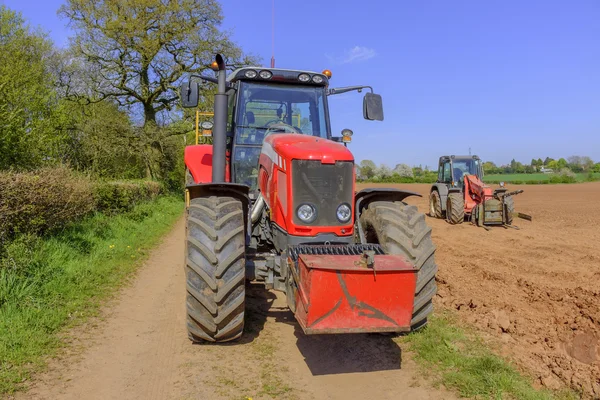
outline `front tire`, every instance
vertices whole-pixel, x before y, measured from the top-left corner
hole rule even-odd
[[[437,190],[433,190],[430,195],[430,216],[436,218],[442,218],[442,212],[441,201],[439,193]]]
[[[464,210],[464,200],[461,193],[449,193],[447,199],[446,213],[446,217],[447,221],[451,224],[461,224],[464,220],[465,215]]]
[[[401,202],[372,202],[360,216],[359,221],[365,231],[367,242],[380,244],[388,254],[394,254],[401,255],[418,268],[412,319],[411,320],[411,330],[416,330],[426,325],[428,317],[434,309],[432,301],[437,289],[435,278],[438,269],[434,257],[435,247],[431,239],[431,228],[425,223],[425,215],[418,212],[417,207]]]
[[[241,202],[234,198],[213,196],[191,199],[187,217],[186,275],[187,296],[186,300],[188,337],[194,342],[224,342],[239,339],[242,335],[244,324],[245,292],[245,240],[243,207]]]

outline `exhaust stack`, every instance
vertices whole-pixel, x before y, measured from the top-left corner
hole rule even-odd
[[[215,95],[214,110],[213,143],[212,178],[212,183],[225,183],[226,159],[226,129],[228,110],[228,96],[226,93],[226,78],[225,63],[221,55],[217,53],[215,60],[218,67],[218,91]]]

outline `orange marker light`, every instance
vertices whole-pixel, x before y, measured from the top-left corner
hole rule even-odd
[[[213,61],[211,64],[210,68],[214,70],[214,71],[218,71],[218,65],[216,61]]]
[[[326,69],[321,73],[324,75],[329,79],[331,79],[332,75],[331,71],[327,69]]]

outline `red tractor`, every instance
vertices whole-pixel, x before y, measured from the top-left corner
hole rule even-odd
[[[344,129],[341,137],[332,136],[327,101],[335,94],[370,88],[363,101],[364,118],[383,121],[382,99],[370,87],[358,86],[329,89],[330,71],[321,73],[258,67],[236,69],[227,78],[223,58],[218,54],[213,67],[218,77],[192,75],[181,87],[182,106],[198,107],[199,82],[218,84],[214,110],[213,144],[188,146],[185,150],[186,181],[186,229],[187,329],[191,341],[223,342],[241,338],[244,325],[245,279],[263,281],[267,288],[285,292],[289,308],[306,334],[365,332],[406,332],[424,326],[433,308],[432,299],[436,291],[436,266],[430,228],[417,208],[404,202],[405,198],[419,194],[395,189],[366,189],[356,193],[354,159],[347,146],[353,132]]]
[[[450,224],[460,224],[466,219],[470,219],[473,224],[486,228],[491,225],[498,225],[506,227],[512,227],[513,217],[517,216],[531,221],[531,216],[514,212],[514,201],[513,196],[523,192],[523,190],[508,192],[502,182],[500,188],[493,189],[483,183],[483,170],[481,161],[478,156],[458,156],[452,155],[439,157],[438,180],[432,187],[430,193],[430,216],[438,218],[445,218]]]

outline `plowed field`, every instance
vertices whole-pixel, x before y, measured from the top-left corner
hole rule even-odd
[[[508,189],[524,188],[524,193],[515,197],[516,210],[533,215],[533,222],[518,219],[514,222],[521,230],[497,228],[487,231],[467,223],[453,226],[442,220],[427,218],[433,229],[433,240],[437,247],[436,258],[439,265],[437,305],[457,311],[464,321],[474,325],[493,345],[497,344],[502,352],[516,361],[519,366],[533,375],[539,384],[552,388],[567,386],[584,391],[586,398],[600,398],[600,183],[588,184],[512,186]],[[422,198],[408,198],[407,202],[417,204],[422,212],[428,212],[429,185],[375,185],[401,188],[422,193]]]

